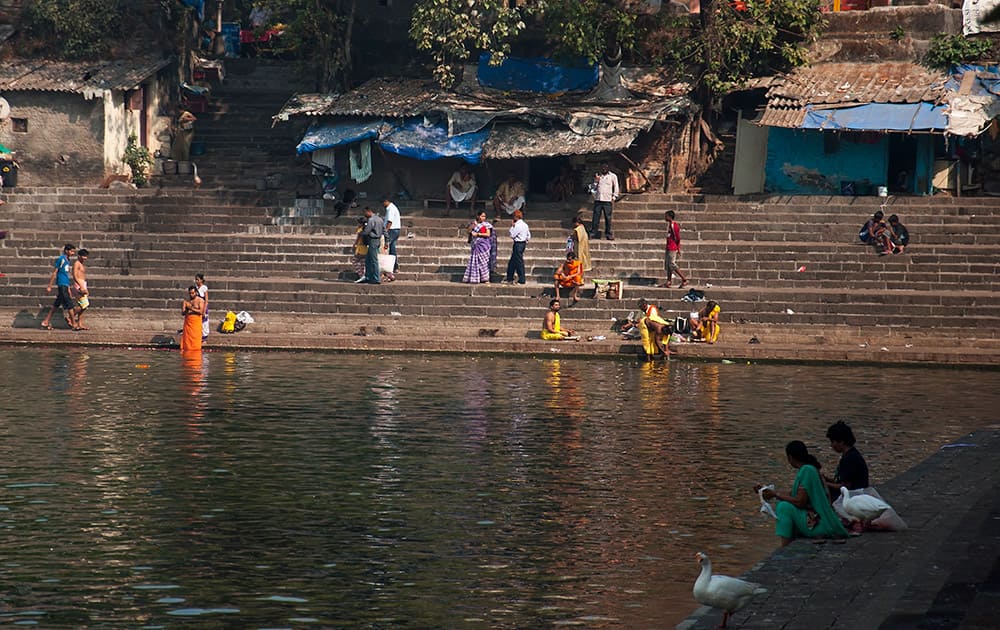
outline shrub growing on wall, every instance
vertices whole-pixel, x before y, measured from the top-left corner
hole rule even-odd
[[[959,35],[952,35],[941,33],[933,37],[928,51],[925,57],[925,64],[931,67],[948,70],[955,65],[979,60],[989,55],[992,49],[992,43],[986,39],[972,39]]]

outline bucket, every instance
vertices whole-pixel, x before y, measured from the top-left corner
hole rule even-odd
[[[887,197],[888,195],[888,190],[887,186],[878,186],[877,189],[877,193],[879,197]]]

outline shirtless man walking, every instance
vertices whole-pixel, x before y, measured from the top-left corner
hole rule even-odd
[[[73,310],[73,314],[76,320],[76,325],[73,330],[90,330],[83,323],[83,316],[84,312],[89,306],[89,291],[86,276],[86,269],[85,265],[89,255],[87,248],[81,248],[77,253],[77,258],[73,265],[71,273],[76,304]]]

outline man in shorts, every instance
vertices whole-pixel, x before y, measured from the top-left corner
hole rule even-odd
[[[69,258],[77,252],[75,246],[71,244],[66,244],[61,255],[53,263],[53,269],[46,288],[47,294],[52,292],[53,283],[57,284],[57,295],[54,303],[49,312],[41,323],[41,328],[51,330],[52,328],[50,321],[57,308],[61,308],[68,325],[72,329],[76,329],[76,323],[73,311],[75,305],[70,293],[72,265]]]
[[[77,259],[72,268],[73,294],[76,301],[76,305],[73,311],[76,322],[75,330],[90,330],[83,324],[83,313],[89,306],[89,290],[87,285],[86,272],[85,266],[89,256],[89,251],[85,248],[81,248],[77,253]]]

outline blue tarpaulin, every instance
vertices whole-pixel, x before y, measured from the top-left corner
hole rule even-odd
[[[996,78],[1000,72],[1000,66],[986,66],[967,64],[952,66],[949,78],[945,85],[947,89],[957,92],[960,88],[965,72],[973,72],[977,74],[977,80],[972,83],[969,94],[975,96],[988,95],[1000,95],[1000,79]]]
[[[422,160],[429,160],[452,157],[459,157],[472,164],[479,163],[483,146],[489,136],[489,129],[449,137],[446,124],[424,126],[422,118],[414,118],[386,133],[378,140],[378,144],[385,149],[397,154]]]
[[[199,21],[204,20],[204,0],[181,0],[182,4],[183,4],[192,8],[195,9]]]
[[[307,131],[297,147],[297,154],[307,153],[326,148],[331,148],[359,141],[368,138],[377,138],[379,129],[385,124],[383,120],[344,121],[327,123],[315,123]]]
[[[588,91],[598,84],[599,76],[598,64],[581,64],[576,66],[560,65],[550,59],[542,58],[522,58],[508,57],[498,66],[489,65],[490,55],[484,52],[479,59],[477,77],[481,86],[508,91],[520,91],[546,93],[557,93],[569,91]]]
[[[867,131],[944,131],[947,127],[946,106],[922,102],[918,103],[874,103],[847,108],[827,109],[816,109],[808,108],[801,128],[808,129]]]

